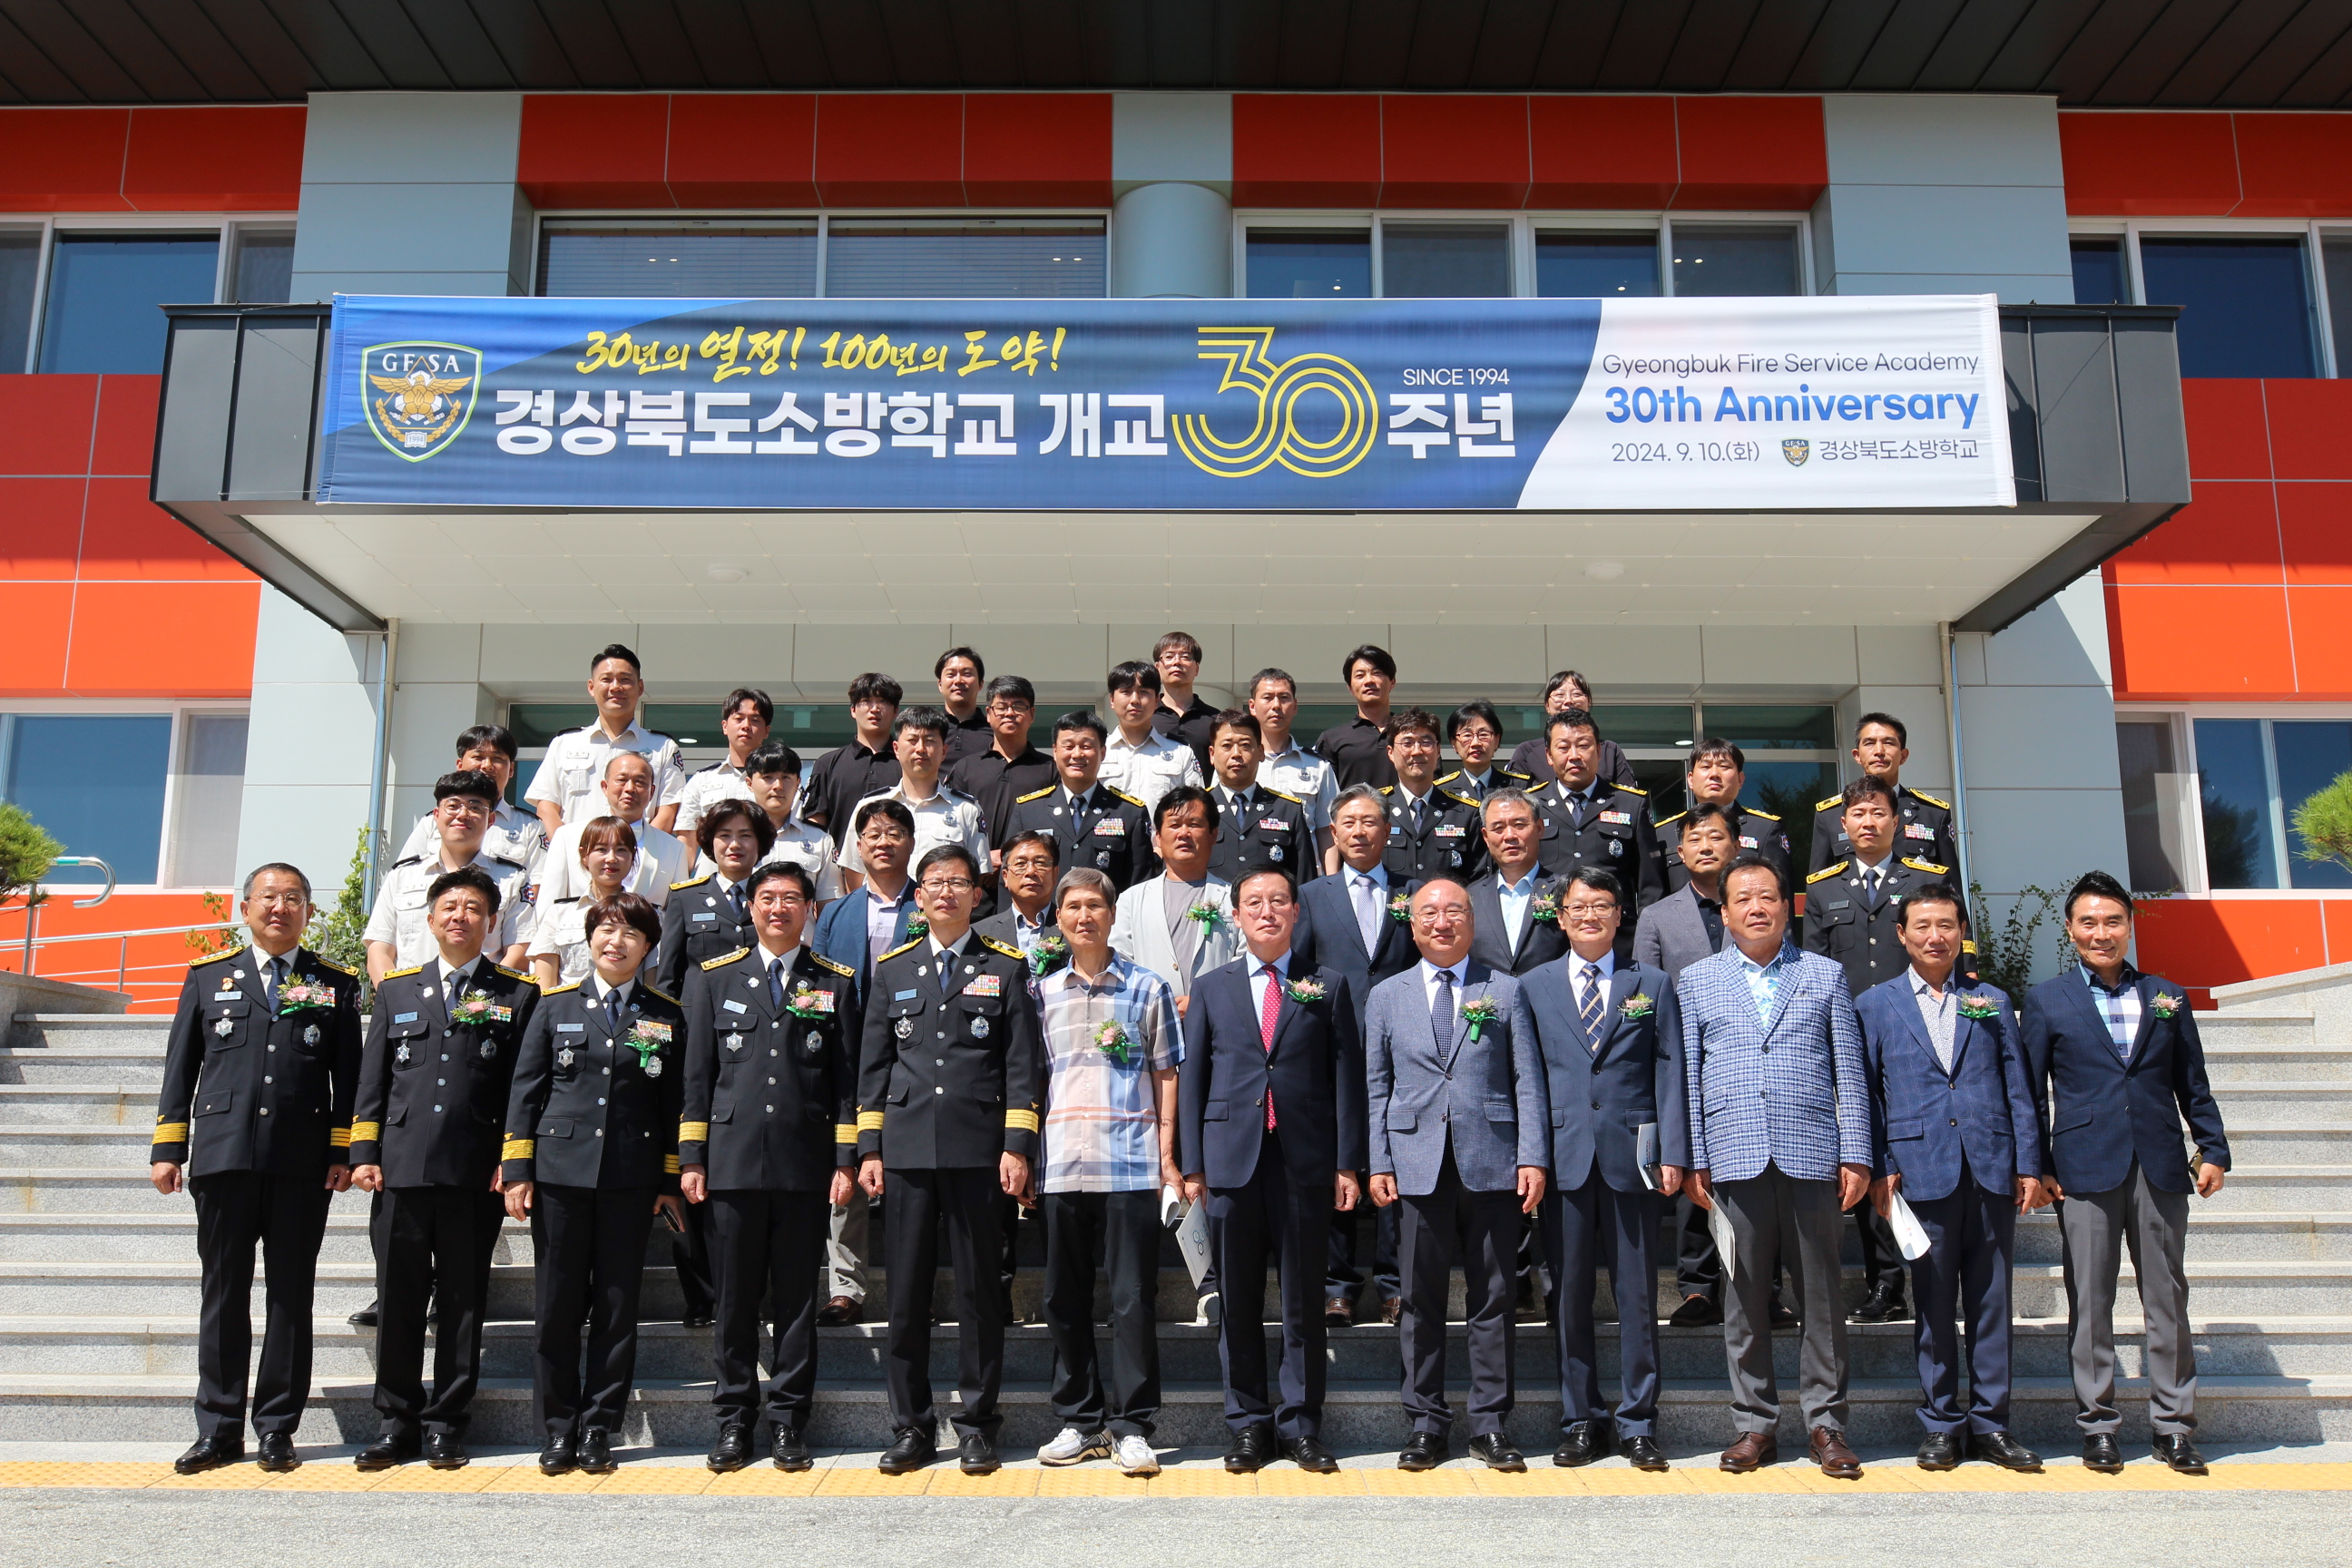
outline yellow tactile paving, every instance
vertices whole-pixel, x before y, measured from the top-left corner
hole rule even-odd
[[[1868,1465],[1859,1480],[1834,1481],[1806,1464],[1786,1463],[1748,1475],[1727,1475],[1700,1458],[1655,1474],[1612,1467],[1562,1470],[1539,1464],[1517,1476],[1459,1465],[1413,1475],[1375,1462],[1318,1476],[1281,1465],[1253,1475],[1228,1475],[1213,1460],[1173,1465],[1155,1478],[1129,1478],[1104,1465],[1055,1470],[1014,1466],[984,1477],[965,1477],[949,1461],[901,1478],[884,1476],[863,1458],[789,1475],[762,1465],[719,1477],[697,1465],[625,1463],[611,1476],[541,1476],[534,1466],[472,1466],[448,1472],[414,1464],[382,1472],[360,1473],[344,1459],[313,1459],[291,1473],[268,1474],[249,1462],[183,1478],[160,1462],[0,1461],[0,1489],[338,1491],[742,1497],[890,1497],[990,1498],[1513,1497],[1838,1496],[1842,1495],[2352,1490],[2352,1463],[2224,1462],[2205,1478],[2181,1476],[2152,1464],[2133,1464],[2118,1475],[2098,1475],[2063,1459],[2041,1475],[2021,1475],[1981,1464],[1927,1473],[1900,1459]]]

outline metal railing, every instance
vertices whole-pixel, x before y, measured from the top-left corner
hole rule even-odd
[[[60,867],[95,867],[104,874],[105,886],[92,898],[74,900],[71,907],[79,909],[93,908],[108,900],[116,889],[116,876],[110,866],[100,857],[59,856],[51,863],[51,869]],[[37,933],[43,902],[42,890],[37,882],[32,890],[26,911],[26,926],[23,945],[23,973],[29,977],[35,973],[36,950],[39,943]]]

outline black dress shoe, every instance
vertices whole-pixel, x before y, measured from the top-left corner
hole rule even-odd
[[[711,1328],[716,1319],[708,1311],[686,1313],[681,1320],[681,1326],[688,1330],[697,1330]]]
[[[707,1459],[707,1466],[712,1472],[724,1473],[740,1469],[749,1463],[751,1446],[751,1428],[746,1422],[731,1420],[720,1424]]]
[[[1917,1467],[1923,1470],[1942,1471],[1956,1469],[1962,1461],[1962,1447],[1958,1434],[1948,1432],[1929,1432],[1923,1439],[1916,1457]]]
[[[1336,1456],[1318,1437],[1307,1436],[1286,1441],[1283,1446],[1284,1454],[1304,1470],[1320,1474],[1336,1473],[1339,1468]]]
[[[610,1434],[605,1428],[590,1426],[583,1429],[579,1445],[577,1460],[578,1468],[589,1474],[609,1474],[617,1470],[617,1463],[611,1455]]]
[[[1633,1468],[1647,1471],[1664,1471],[1670,1468],[1669,1462],[1654,1436],[1637,1436],[1626,1439],[1623,1451]]]
[[[1327,1328],[1353,1326],[1354,1311],[1352,1303],[1343,1297],[1327,1298],[1324,1312]]]
[[[2159,1434],[2154,1437],[2153,1451],[2156,1458],[2178,1473],[2191,1475],[2204,1475],[2209,1473],[2207,1464],[2187,1434],[2167,1435]]]
[[[1564,1430],[1563,1439],[1553,1458],[1554,1465],[1562,1468],[1574,1468],[1589,1464],[1607,1456],[1612,1449],[1612,1430],[1606,1423],[1596,1421],[1579,1421],[1570,1424]]]
[[[1416,1430],[1411,1433],[1399,1456],[1398,1469],[1417,1472],[1433,1469],[1445,1462],[1449,1457],[1448,1445],[1444,1435]]]
[[[181,1475],[194,1475],[241,1461],[245,1457],[245,1447],[241,1436],[216,1435],[200,1438],[174,1461],[174,1470]]]
[[[2041,1473],[2043,1468],[2041,1457],[2025,1447],[2006,1431],[1971,1435],[1967,1439],[1966,1458],[1991,1463],[2011,1469],[2027,1473]]]
[[[567,1433],[549,1436],[538,1460],[538,1466],[541,1473],[551,1476],[566,1473],[577,1467],[577,1439],[573,1434]]]
[[[2113,1434],[2095,1434],[2084,1437],[2083,1461],[2084,1468],[2101,1473],[2112,1474],[2121,1472],[2123,1463],[2117,1443]]]
[[[1223,1459],[1224,1468],[1230,1473],[1250,1473],[1257,1471],[1276,1458],[1278,1447],[1273,1427],[1261,1424],[1249,1426],[1235,1435],[1233,1444]]]
[[[877,1462],[877,1470],[886,1475],[901,1475],[921,1468],[933,1462],[937,1456],[935,1443],[929,1435],[911,1427],[897,1432],[892,1443]]]
[[[383,1435],[362,1450],[354,1458],[355,1468],[364,1472],[385,1470],[421,1458],[423,1444],[419,1434]]]
[[[1666,1321],[1670,1327],[1696,1327],[1717,1325],[1723,1321],[1720,1307],[1712,1298],[1703,1293],[1688,1294]]]
[[[1469,1455],[1493,1470],[1509,1473],[1524,1473],[1527,1468],[1524,1455],[1503,1434],[1483,1434],[1473,1437],[1468,1446]]]
[[[462,1438],[455,1433],[428,1434],[425,1443],[425,1457],[430,1468],[443,1470],[452,1470],[464,1468],[469,1461]]]
[[[772,1442],[772,1462],[775,1469],[791,1472],[807,1471],[813,1468],[813,1458],[802,1433],[797,1428],[780,1426],[773,1427]]]
[[[975,1434],[963,1436],[959,1450],[959,1470],[965,1475],[982,1475],[993,1473],[1001,1468],[1001,1461],[992,1442],[984,1436]]]
[[[257,1462],[263,1471],[282,1473],[295,1470],[300,1464],[290,1432],[278,1431],[260,1434],[257,1446]]]
[[[1797,1328],[1801,1325],[1801,1320],[1795,1311],[1776,1299],[1772,1302],[1768,1312],[1768,1329],[1775,1331]]]
[[[1905,1305],[1903,1290],[1899,1283],[1888,1283],[1873,1290],[1867,1300],[1849,1315],[1849,1322],[1869,1324],[1906,1321],[1910,1315]]]
[[[379,1302],[372,1300],[366,1306],[348,1315],[347,1321],[355,1327],[373,1328],[379,1325]]]

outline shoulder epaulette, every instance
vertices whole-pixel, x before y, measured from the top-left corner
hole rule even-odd
[[[1439,776],[1433,781],[1433,785],[1443,785],[1461,776],[1461,772],[1459,768]]]
[[[543,996],[551,996],[579,990],[582,983],[578,981],[573,981],[543,992]]]
[[[1304,805],[1298,797],[1260,785],[1265,794],[1275,799],[1279,800],[1294,805]]]
[[[1024,955],[1017,947],[1007,944],[991,936],[982,935],[978,939],[983,945],[1001,954],[1018,961],[1023,959]]]
[[[1118,789],[1105,785],[1097,785],[1102,791],[1118,800],[1143,809],[1149,809],[1142,800]]]
[[[1951,810],[1950,803],[1937,798],[1917,790],[1914,789],[1908,792],[1922,802],[1940,809]]]
[[[1384,796],[1393,795],[1397,786],[1392,784],[1379,786],[1379,794]]]
[[[740,948],[722,955],[705,961],[699,965],[704,972],[712,971],[740,960],[749,952],[749,948]]]
[[[1533,782],[1533,774],[1520,772],[1499,763],[1491,764],[1490,771],[1500,776],[1528,782]]]
[[[1646,798],[1648,792],[1644,789],[1632,784],[1617,784],[1612,786],[1619,790]]]
[[[1662,829],[1682,820],[1689,813],[1685,810],[1666,818],[1656,821],[1653,826],[1657,828]]]
[[[715,873],[707,873],[702,876],[685,880],[673,882],[669,886],[669,890],[677,891],[699,885],[711,879]]]
[[[1016,797],[1016,804],[1024,804],[1044,798],[1053,794],[1057,785],[1049,784],[1045,787]]]
[[[638,984],[641,989],[650,994],[674,1005],[677,1005],[677,999],[654,986],[640,980]]]
[[[383,977],[383,981],[404,977],[421,973],[424,966],[420,964],[388,972]]]
[[[422,854],[416,856],[413,856],[396,860],[392,868],[396,869],[411,865],[422,863],[425,858]]]
[[[1903,858],[1902,864],[1932,876],[1942,877],[1948,874],[1950,868],[1923,859],[1909,858]]]
[[[698,775],[717,772],[728,765],[724,761],[711,763],[701,769],[695,770],[695,774]]]
[[[877,962],[886,961],[908,952],[919,945],[924,939],[918,937],[882,953]]]
[[[1845,860],[1842,860],[1817,871],[1811,873],[1806,879],[1808,885],[1833,877],[1845,869],[1850,862]]]
[[[1482,809],[1479,802],[1467,796],[1450,791],[1435,791],[1459,803],[1475,810]]]
[[[1814,809],[1818,812],[1842,806],[1843,803],[1843,795],[1837,795],[1818,802]]]
[[[810,956],[818,965],[840,976],[855,979],[856,972],[852,968],[843,964],[823,954],[812,951]]]
[[[1752,808],[1741,807],[1746,814],[1769,821],[1776,822],[1781,821],[1781,817],[1776,814]]]
[[[535,979],[531,974],[519,971],[493,963],[491,966],[495,972],[516,980],[535,983]]]
[[[193,968],[242,955],[249,950],[241,945],[219,952],[200,956],[191,960],[189,964]]]
[[[528,868],[523,864],[503,857],[496,856],[483,855],[478,858],[499,866],[506,867],[516,872],[528,873]]]
[[[310,955],[320,966],[352,978],[358,979],[360,971],[314,952]]]

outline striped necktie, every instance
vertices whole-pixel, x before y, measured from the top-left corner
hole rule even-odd
[[[1597,1047],[1600,1037],[1606,988],[1604,978],[1597,963],[1587,962],[1582,964],[1584,992],[1580,1007],[1580,1016],[1589,1044]]]

